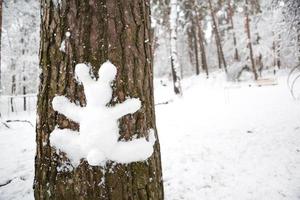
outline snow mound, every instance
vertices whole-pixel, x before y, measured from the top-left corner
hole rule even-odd
[[[52,146],[66,153],[72,164],[76,167],[82,158],[86,159],[90,165],[97,166],[103,166],[108,159],[120,163],[128,163],[147,160],[152,155],[153,151],[153,146],[156,140],[153,129],[149,131],[149,142],[144,138],[140,138],[129,141],[118,141],[119,135],[118,119],[125,115],[134,113],[140,109],[141,103],[139,99],[135,98],[130,98],[121,103],[111,107],[106,106],[110,101],[112,97],[112,92],[111,83],[115,78],[117,71],[116,67],[108,61],[99,68],[99,81],[93,80],[89,73],[89,67],[85,64],[77,64],[75,70],[76,75],[83,85],[87,103],[86,107],[81,107],[76,105],[63,96],[57,96],[52,100],[53,109],[74,121],[80,124],[79,132],[74,131],[67,129],[60,129],[56,128],[50,135],[50,142]]]

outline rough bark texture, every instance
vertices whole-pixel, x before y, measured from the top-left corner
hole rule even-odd
[[[131,135],[136,134],[142,137],[147,135],[147,130],[152,128],[156,131],[153,92],[153,78],[150,25],[149,0],[63,0],[59,1],[47,0],[41,0],[42,17],[41,30],[40,61],[41,72],[37,109],[37,118],[36,135],[37,149],[35,164],[35,172],[34,191],[35,199],[84,199],[91,200],[95,199],[112,200],[142,200],[146,199],[159,200],[163,199],[163,190],[159,143],[157,139],[154,154],[147,162],[138,162],[126,165],[109,162],[105,168],[89,166],[85,160],[76,168],[72,167],[63,153],[57,154],[56,150],[49,145],[49,135],[55,127],[78,129],[78,124],[68,120],[63,116],[53,111],[51,104],[54,95],[64,95],[77,104],[85,105],[85,98],[82,86],[77,84],[74,75],[74,69],[76,64],[81,62],[90,63],[92,67],[91,74],[97,78],[96,73],[102,63],[109,59],[119,69],[114,87],[112,104],[124,101],[127,96],[140,98],[143,106],[136,114],[123,117],[120,121],[120,138],[130,139]],[[59,51],[62,41],[65,41],[65,52]],[[55,6],[53,2],[61,2]]]

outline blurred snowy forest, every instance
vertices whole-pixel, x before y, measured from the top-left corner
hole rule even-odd
[[[1,56],[1,93],[5,95],[19,95],[24,93],[23,88],[26,87],[26,94],[31,93],[36,93],[38,81],[38,66],[39,38],[40,16],[40,11],[39,1],[35,0],[5,0],[2,7],[3,13],[2,21]]]
[[[208,78],[210,72],[226,68],[228,80],[232,81],[243,80],[243,72],[249,72],[245,75],[252,76],[251,59],[253,59],[258,75],[263,76],[264,71],[271,70],[275,72],[280,68],[292,68],[297,65],[299,56],[299,23],[297,19],[299,15],[299,5],[296,5],[298,1],[248,0],[244,1],[238,0],[199,1],[195,0],[176,1],[175,24],[177,34],[176,43],[176,52],[178,56],[178,63],[177,76],[181,79],[200,73],[207,73]],[[38,0],[3,0],[3,19],[1,43],[1,83],[0,87],[1,95],[20,95],[36,93],[37,89],[39,72],[38,61],[39,44],[40,8]],[[155,77],[165,77],[172,78],[171,59],[170,17],[171,7],[170,1],[152,0],[152,16],[154,64]],[[249,44],[253,50],[252,56],[249,51]],[[247,28],[250,33],[250,39],[247,34]]]

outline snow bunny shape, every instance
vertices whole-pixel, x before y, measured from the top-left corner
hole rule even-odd
[[[85,158],[90,165],[99,166],[104,165],[107,160],[111,160],[120,163],[127,163],[146,160],[152,155],[155,138],[153,130],[149,131],[149,142],[144,138],[133,139],[132,141],[118,141],[119,135],[118,119],[125,115],[134,113],[141,108],[141,100],[134,98],[128,99],[123,102],[112,107],[105,106],[112,99],[112,92],[111,83],[115,78],[117,71],[114,65],[107,61],[99,68],[99,80],[95,81],[90,77],[88,65],[82,64],[77,64],[75,70],[76,74],[83,85],[87,103],[86,107],[81,107],[71,103],[65,96],[57,96],[52,100],[53,109],[64,115],[70,119],[80,124],[79,133],[68,129],[56,129],[51,133],[50,138],[51,145],[64,152],[74,166],[78,165],[81,158]]]

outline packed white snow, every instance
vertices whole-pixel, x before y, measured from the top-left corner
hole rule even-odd
[[[65,44],[65,40],[63,40],[59,49],[60,51],[65,53],[65,48],[66,48]]]
[[[172,82],[165,81],[163,86],[157,81],[155,90],[156,108],[157,125],[161,148],[165,195],[167,200],[196,200],[200,199],[211,200],[300,200],[300,100],[293,100],[287,85],[287,78],[285,72],[280,72],[277,77],[273,77],[268,74],[269,78],[278,78],[278,85],[258,87],[253,81],[241,83],[228,83],[222,74],[210,74],[210,79],[206,80],[204,75],[183,80],[183,88],[184,94],[182,98],[172,97]]]
[[[119,137],[119,132],[118,119],[128,114],[132,114],[139,110],[141,106],[140,100],[136,98],[128,98],[123,102],[111,107],[106,106],[110,101],[112,97],[112,92],[111,83],[115,78],[117,71],[114,65],[107,61],[99,68],[99,80],[96,81],[92,79],[89,73],[89,67],[85,64],[80,64],[76,65],[75,72],[79,80],[83,83],[86,100],[86,107],[81,107],[72,103],[65,96],[57,96],[52,100],[53,109],[64,115],[70,119],[80,124],[79,133],[68,129],[60,129],[56,128],[50,135],[50,143],[58,149],[66,153],[72,164],[76,167],[80,162],[81,157],[86,159],[90,165],[97,166],[103,166],[108,159],[120,163],[128,163],[147,160],[152,155],[155,138],[153,131],[149,131],[149,141],[144,138],[133,139],[130,141],[118,141]]]
[[[184,93],[182,98],[173,97],[172,82],[165,80],[155,80],[156,119],[161,147],[165,200],[196,200],[200,199],[213,200],[300,200],[300,101],[292,98],[289,92],[286,81],[286,75],[282,72],[278,77],[278,85],[261,87],[253,86],[249,87],[250,83],[228,84],[221,74],[212,74],[208,80],[203,76],[189,78],[182,81]],[[34,172],[35,138],[35,129],[26,123],[10,124],[10,129],[0,125],[0,186],[12,180],[9,184],[0,187],[0,200],[33,200],[32,187]],[[24,119],[19,112],[18,115],[9,117],[13,119]],[[29,117],[30,121],[34,122],[33,118]]]
[[[32,185],[33,187],[34,169],[34,159],[36,147],[35,142],[35,128],[28,123],[20,122],[11,123],[7,123],[9,128],[6,127],[1,123],[7,120],[28,120],[34,125],[35,121],[34,112],[29,114],[25,113],[20,113],[0,118],[0,187],[0,200],[34,200]]]

